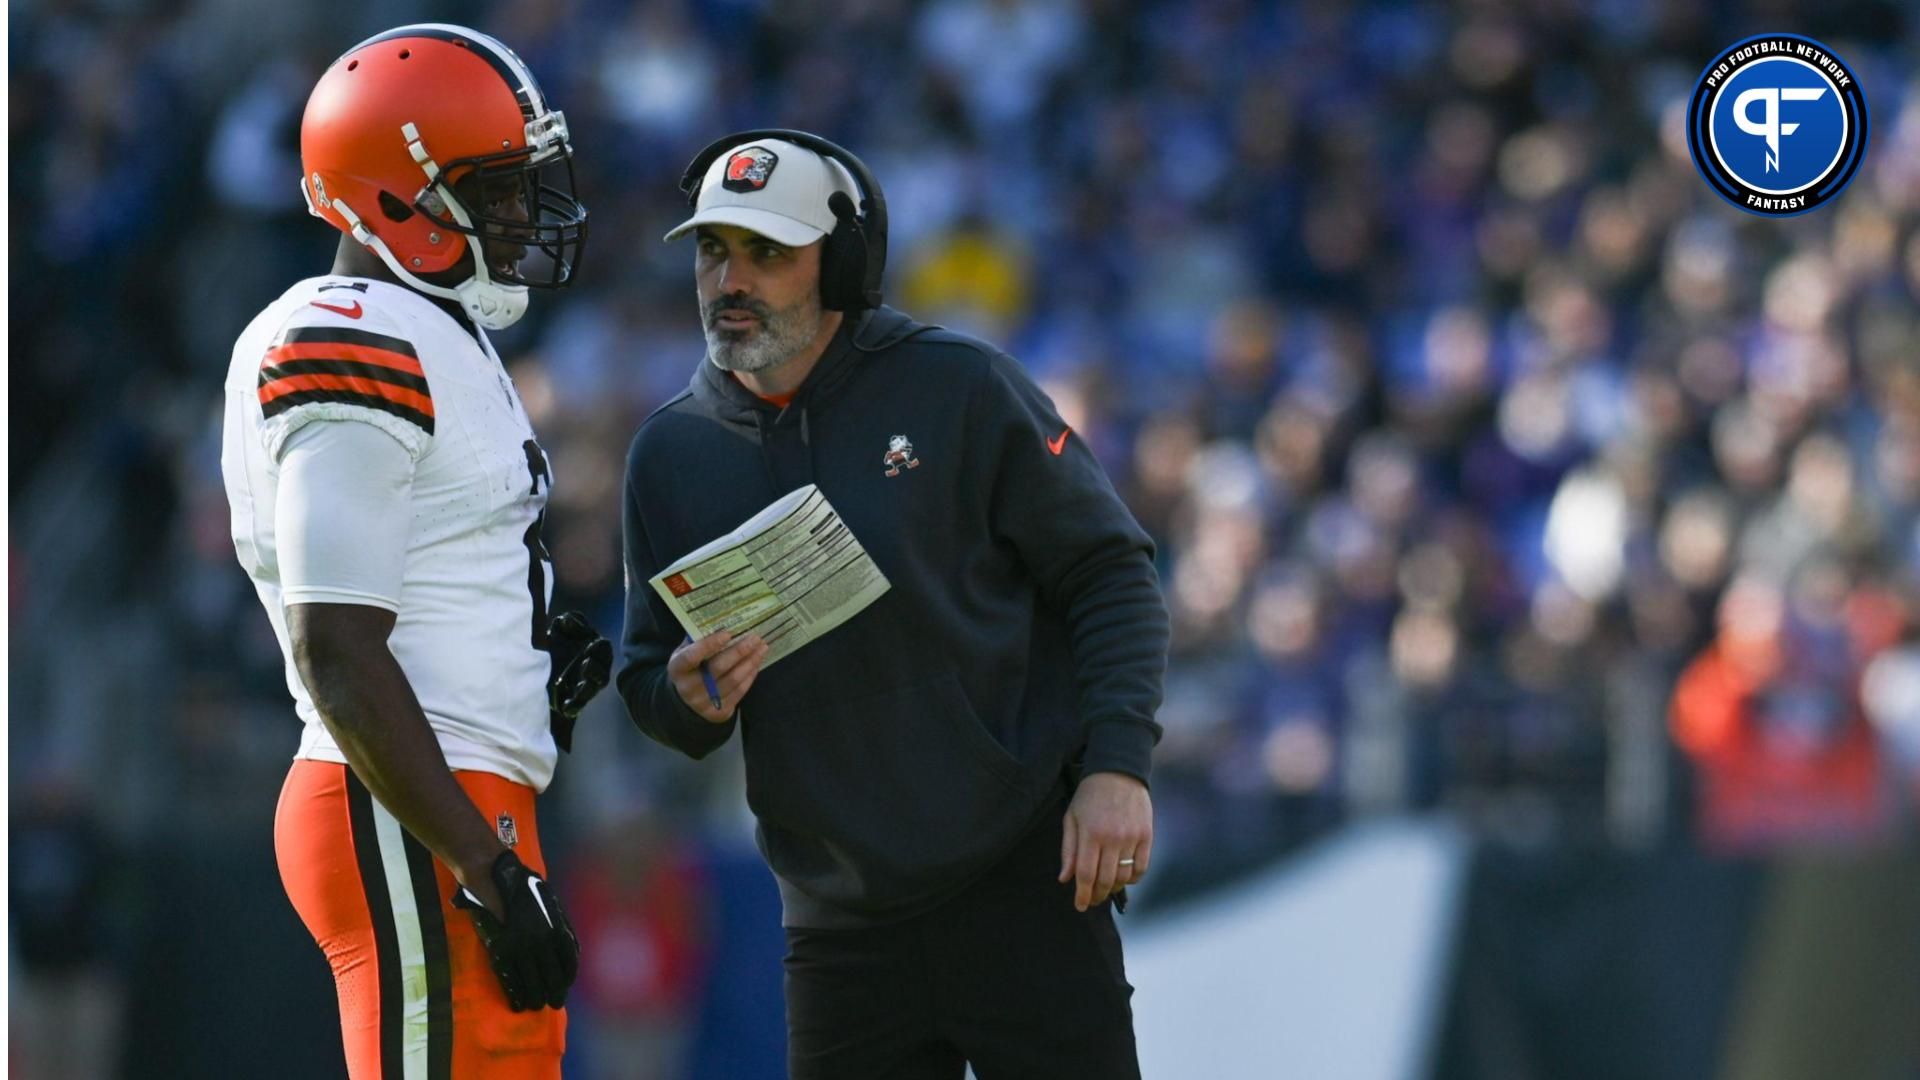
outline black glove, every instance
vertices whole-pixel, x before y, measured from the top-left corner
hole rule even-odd
[[[542,1007],[561,1008],[578,971],[580,950],[577,938],[552,887],[509,850],[501,853],[490,867],[490,877],[502,896],[506,914],[504,924],[463,886],[453,896],[453,905],[469,912],[513,1011],[537,1010]]]
[[[560,750],[570,752],[572,735],[579,713],[609,681],[613,658],[612,644],[597,632],[582,612],[570,611],[554,617],[549,624],[548,647],[552,660],[552,673],[549,684],[550,724],[556,744]]]

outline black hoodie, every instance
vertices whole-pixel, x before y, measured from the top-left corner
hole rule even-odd
[[[635,723],[652,738],[699,759],[742,728],[749,804],[758,818],[760,847],[781,884],[787,926],[821,928],[873,925],[906,917],[942,901],[1001,858],[1062,792],[1066,771],[1119,771],[1147,781],[1170,628],[1146,535],[1122,503],[1093,455],[1016,362],[984,343],[882,308],[844,326],[786,408],[770,404],[703,359],[687,390],[643,421],[629,452],[624,499],[627,605],[618,687]],[[733,528],[782,494],[816,483],[892,585],[869,609],[761,673],[729,724],[710,724],[682,703],[664,668],[685,635],[647,582],[664,565]],[[911,465],[887,466],[888,449],[904,435]]]

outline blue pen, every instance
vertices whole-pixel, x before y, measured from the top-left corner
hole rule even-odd
[[[707,667],[707,662],[703,659],[700,663],[700,681],[707,684],[707,700],[713,702],[714,709],[725,709],[725,705],[720,704],[720,684],[713,681],[713,671]],[[681,639],[687,645],[693,644],[692,636]]]

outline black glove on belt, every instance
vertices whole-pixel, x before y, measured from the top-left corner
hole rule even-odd
[[[453,906],[468,911],[514,1012],[546,1007],[561,1008],[578,972],[580,949],[574,932],[551,886],[510,851],[503,851],[490,867],[490,877],[503,899],[506,919],[498,919],[469,891],[462,886],[454,893]]]

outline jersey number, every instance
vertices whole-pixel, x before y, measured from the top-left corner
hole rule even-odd
[[[532,602],[532,647],[545,652],[549,647],[546,569],[550,557],[542,539],[545,514],[543,510],[528,527],[523,538],[529,553],[529,570],[528,581]],[[530,496],[539,492],[542,479],[551,483],[545,455],[534,439],[527,439],[523,445],[530,474]]]

